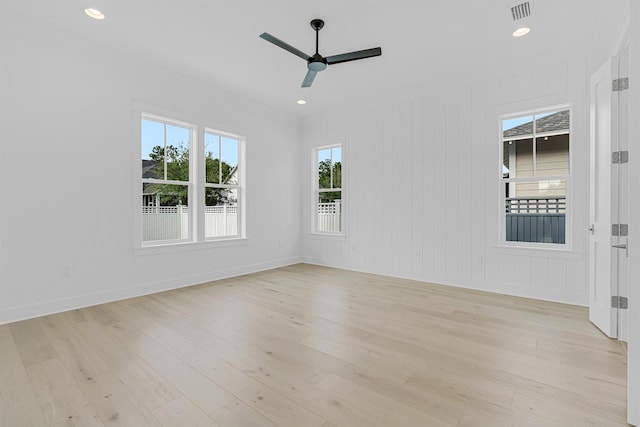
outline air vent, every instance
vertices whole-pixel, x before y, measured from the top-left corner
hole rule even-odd
[[[528,17],[530,14],[530,7],[529,2],[525,2],[525,3],[520,4],[511,8],[513,19],[515,21]]]

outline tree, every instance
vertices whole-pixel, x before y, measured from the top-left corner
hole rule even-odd
[[[165,157],[166,153],[166,180],[189,182],[189,148],[182,145],[177,147],[170,145],[165,148],[160,146],[155,146],[149,154],[149,158],[157,163],[154,169],[153,178],[164,179]],[[145,193],[153,193],[158,192],[160,196],[160,206],[188,205],[188,186],[184,185],[160,184],[146,184]],[[206,165],[206,183],[228,184],[236,171],[229,164],[216,158],[212,158],[212,153],[208,152],[205,159]],[[212,206],[237,202],[229,189],[207,188],[205,192],[205,202],[207,206]]]
[[[177,147],[170,145],[166,147],[155,146],[149,154],[149,158],[157,163],[154,169],[154,178],[161,179],[165,179],[165,156],[166,158],[166,179],[174,181],[189,182],[189,150],[181,144]],[[160,205],[165,206],[188,205],[188,186],[184,185],[162,184],[147,184],[144,192],[151,193],[158,193],[160,196]]]
[[[212,157],[212,153],[208,152],[205,159],[206,169],[206,182],[210,184],[231,184],[236,182],[230,182],[235,175],[235,170],[228,163]],[[205,191],[205,206],[216,206],[226,204],[234,204],[238,201],[234,196],[232,190],[224,188],[212,188],[208,187]]]
[[[318,167],[318,180],[319,188],[322,189],[341,188],[341,162],[332,163],[330,159],[326,159],[319,162]],[[335,191],[331,192],[320,192],[320,202],[325,203],[332,202],[337,199],[341,199],[341,191]]]
[[[206,166],[206,182],[216,184],[226,184],[229,180],[234,172],[232,167],[224,161],[220,162],[220,160],[216,158],[212,158],[211,153],[207,153],[205,160]]]

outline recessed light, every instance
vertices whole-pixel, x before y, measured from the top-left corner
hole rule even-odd
[[[530,32],[530,28],[526,27],[522,27],[517,29],[512,33],[513,37],[521,37],[529,33]]]
[[[307,102],[305,100],[301,99],[297,101],[297,104],[301,105],[305,105]]]
[[[102,20],[106,17],[105,16],[102,12],[96,9],[92,8],[86,8],[84,11],[88,16],[97,20]]]

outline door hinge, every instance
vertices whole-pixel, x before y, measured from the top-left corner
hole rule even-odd
[[[618,236],[623,237],[628,236],[628,231],[629,229],[628,224],[612,224],[612,236]]]
[[[625,78],[621,78],[615,79],[612,81],[612,91],[615,91],[614,92],[627,90],[629,87],[629,79],[630,78],[626,77]]]
[[[619,164],[628,163],[629,161],[629,152],[627,151],[615,151],[617,152],[612,152],[612,163],[615,164]]]
[[[612,296],[611,300],[611,304],[612,308],[627,309],[628,309],[628,297]]]

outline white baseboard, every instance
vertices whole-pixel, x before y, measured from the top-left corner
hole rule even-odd
[[[450,278],[407,272],[390,271],[386,269],[377,269],[347,265],[328,263],[320,259],[316,259],[307,257],[302,257],[301,262],[315,265],[386,276],[430,283],[442,285],[489,292],[513,296],[547,301],[580,306],[588,306],[588,298],[584,295],[530,288],[516,287],[510,287],[493,282],[484,280],[470,279],[463,279],[451,280]]]
[[[225,279],[291,265],[302,262],[315,265],[386,276],[483,291],[581,306],[587,306],[588,302],[585,296],[545,290],[502,286],[492,282],[481,280],[458,280],[454,282],[444,277],[429,276],[408,272],[400,272],[374,269],[347,265],[326,263],[319,259],[291,257],[284,259],[213,272],[206,274],[176,278],[166,281],[143,284],[96,293],[53,300],[31,305],[16,307],[0,310],[0,325],[100,304],[191,286],[217,280]]]
[[[295,264],[300,262],[300,258],[296,257],[283,259],[218,271],[199,275],[176,278],[164,281],[137,285],[85,295],[67,297],[35,304],[9,308],[0,310],[0,325],[57,313],[130,298],[196,285],[212,281],[235,277]]]

